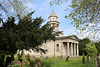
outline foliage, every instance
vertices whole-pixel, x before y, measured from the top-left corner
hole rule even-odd
[[[98,53],[100,53],[100,41],[98,42],[96,42],[95,45],[98,50]]]
[[[83,55],[83,54],[87,55],[87,53],[85,49],[86,48],[86,44],[87,44],[91,41],[87,38],[83,38],[85,39],[79,40],[79,55]]]
[[[25,16],[30,12],[28,11],[32,9],[29,9],[29,7],[25,5],[28,3],[33,2],[33,0],[0,0],[0,11],[6,14],[8,17],[13,16],[17,16],[17,18],[20,14],[21,18]]]
[[[10,55],[14,55],[17,51],[18,50],[23,52],[24,48],[26,50],[32,49],[32,50],[45,53],[47,51],[45,50],[40,47],[39,46],[43,45],[41,44],[45,42],[45,44],[47,40],[55,40],[56,33],[54,34],[52,34],[53,30],[52,26],[50,29],[49,26],[50,25],[46,24],[43,26],[41,26],[41,25],[44,20],[40,17],[38,17],[34,19],[31,18],[33,17],[31,17],[34,12],[34,11],[30,13],[25,17],[19,19],[18,24],[15,24],[15,19],[13,17],[9,18],[8,19],[6,22],[2,22],[3,24],[1,28],[0,29],[0,33],[1,31],[0,36],[0,57],[1,55],[3,56]]]
[[[73,24],[78,30],[82,31],[81,35],[83,32],[83,36],[85,32],[86,34],[88,31],[90,35],[92,32],[92,37],[96,38],[96,39],[100,40],[98,36],[100,36],[100,24],[99,26],[100,22],[100,0],[72,0],[71,5],[70,4],[71,9],[66,8],[71,11],[70,12],[70,13],[67,17],[65,14],[65,18],[67,19],[71,19],[72,20],[71,24]],[[67,2],[69,0],[54,0],[50,2],[51,6],[52,4],[56,4],[59,5],[65,1]]]
[[[90,43],[86,44],[86,51],[90,57],[94,60],[95,60],[96,56],[98,52],[98,51],[95,46],[95,43],[93,42],[88,42]]]

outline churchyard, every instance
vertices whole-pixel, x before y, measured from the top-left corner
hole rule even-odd
[[[70,56],[66,62],[66,58],[61,57],[63,56],[59,57],[41,57],[43,56],[39,57],[35,57],[35,56],[30,57],[30,60],[25,60],[28,58],[24,56],[22,57],[22,61],[23,59],[22,63],[19,61],[17,56],[15,54],[14,61],[12,61],[11,66],[9,65],[8,67],[22,67],[20,66],[24,67],[96,67],[96,63],[92,61],[91,60],[90,58],[88,63],[87,60],[86,55],[85,58],[85,62],[86,63],[82,64],[82,59],[83,57],[82,56],[78,57],[74,57],[70,58]],[[18,64],[19,66],[17,66]],[[16,66],[13,66],[14,65]]]

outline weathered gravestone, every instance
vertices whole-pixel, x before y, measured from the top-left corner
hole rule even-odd
[[[42,56],[40,56],[40,60],[42,60]]]
[[[100,67],[99,63],[99,59],[97,55],[96,57],[96,67]]]
[[[53,63],[56,63],[56,60],[53,60]]]
[[[36,60],[36,57],[34,56],[32,56],[32,60]]]
[[[36,67],[41,67],[41,60],[40,59],[36,59],[35,63],[36,61],[35,66]]]
[[[27,60],[23,60],[22,63],[22,67],[26,66],[24,65],[29,65],[31,63]]]
[[[86,63],[85,62],[85,57],[83,53],[82,64]]]
[[[66,61],[68,61],[69,57],[70,56],[67,56]]]
[[[87,54],[87,64],[89,61],[89,56]]]
[[[48,56],[46,56],[46,59],[48,59]]]
[[[30,57],[29,52],[26,57],[27,60],[30,61]]]
[[[18,66],[21,67],[21,62],[19,60],[15,60],[13,63],[14,66]]]
[[[60,57],[60,62],[62,62],[63,58],[62,54]]]

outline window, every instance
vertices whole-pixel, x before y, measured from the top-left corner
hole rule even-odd
[[[56,47],[58,48],[56,49],[58,53],[59,51],[59,45],[58,43]]]

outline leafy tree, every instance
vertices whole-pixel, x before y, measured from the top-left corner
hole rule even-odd
[[[95,45],[98,50],[98,53],[100,53],[100,41],[98,42],[96,42]]]
[[[6,14],[8,17],[15,16],[19,17],[19,14],[21,18],[25,16],[29,13],[29,9],[31,12],[31,9],[27,8],[29,7],[25,5],[30,2],[35,2],[32,0],[0,0],[0,11]]]
[[[72,22],[71,23],[78,29],[84,33],[82,34],[89,32],[90,34],[93,33],[93,35],[92,36],[98,39],[99,40],[100,40],[98,36],[100,36],[100,24],[99,26],[100,22],[100,0],[72,0],[72,2],[70,6],[72,9],[69,10],[71,10],[69,15],[67,17],[65,14],[65,18],[68,19],[68,18],[72,20]],[[69,0],[55,0],[50,2],[51,6],[53,4],[59,5],[65,1],[67,2]]]
[[[86,49],[86,44],[87,44],[91,41],[87,38],[83,38],[85,39],[79,40],[79,55],[83,55],[83,54],[87,55],[87,53],[85,49]]]
[[[95,43],[93,42],[88,42],[90,43],[86,44],[86,51],[90,57],[94,60],[95,60],[96,56],[98,52],[98,51],[95,46]]]
[[[40,47],[39,46],[43,45],[41,44],[45,42],[45,44],[47,40],[55,40],[55,37],[57,33],[60,33],[58,32],[53,34],[52,31],[53,33],[53,27],[49,28],[49,24],[46,24],[42,26],[40,25],[45,21],[40,17],[38,17],[34,19],[32,19],[32,14],[35,12],[32,12],[30,13],[25,17],[21,18],[23,19],[20,18],[20,22],[19,20],[18,24],[15,24],[15,19],[13,17],[9,18],[8,19],[5,23],[3,21],[3,24],[1,28],[0,29],[0,33],[1,31],[0,36],[0,56],[1,58],[7,56],[5,55],[10,55],[10,56],[15,54],[17,51],[18,50],[23,52],[24,48],[26,50],[33,49],[35,51],[39,51],[44,53],[47,51],[45,50]]]

